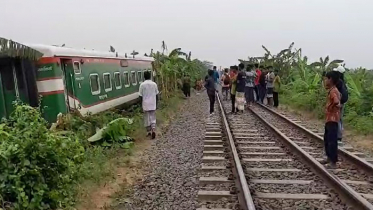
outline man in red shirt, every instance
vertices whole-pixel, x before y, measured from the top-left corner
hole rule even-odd
[[[256,100],[258,103],[259,99],[259,79],[261,74],[261,70],[259,68],[259,64],[255,63],[257,64],[253,64],[255,65],[256,73],[256,77],[254,81],[255,86],[254,88],[256,96]]]

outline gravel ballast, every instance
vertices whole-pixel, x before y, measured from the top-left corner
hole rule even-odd
[[[185,210],[195,209],[197,205],[197,195],[199,187],[198,183],[199,177],[199,171],[203,154],[203,141],[205,130],[205,123],[208,113],[208,99],[205,92],[201,92],[200,94],[194,95],[186,101],[176,118],[172,121],[168,130],[165,135],[156,139],[151,147],[147,152],[147,157],[143,181],[135,186],[132,194],[125,204],[122,204],[118,209],[144,210],[145,209],[159,210],[172,209]]]

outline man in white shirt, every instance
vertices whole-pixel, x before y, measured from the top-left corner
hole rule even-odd
[[[152,135],[151,136],[153,140],[156,136],[155,130],[156,124],[156,107],[158,95],[159,93],[158,88],[156,83],[151,80],[151,74],[149,71],[145,71],[147,72],[144,72],[144,77],[145,81],[144,82],[140,84],[139,91],[139,95],[142,102],[142,106],[144,113],[144,123],[147,130],[148,136]]]

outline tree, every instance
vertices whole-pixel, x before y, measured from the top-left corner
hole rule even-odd
[[[135,57],[135,56],[139,54],[139,53],[134,50],[133,51],[131,54],[133,57],[134,59]]]
[[[187,53],[183,52],[181,48],[172,49],[170,53],[166,54],[164,53],[169,50],[167,50],[167,46],[164,41],[162,41],[161,50],[154,53],[152,49],[151,55],[154,59],[153,68],[156,72],[157,76],[156,81],[158,84],[164,97],[168,97],[172,95],[173,92],[178,90],[181,85],[181,80],[183,76],[188,75],[190,76],[192,83],[200,79],[206,74],[207,70],[207,65],[197,59],[191,60],[191,52]]]
[[[311,64],[312,67],[317,67],[314,69],[320,73],[321,73],[325,71],[330,71],[334,68],[339,67],[337,66],[345,61],[341,60],[338,60],[340,59],[334,60],[329,63],[329,56],[326,56],[324,60],[321,56],[320,59],[320,60]]]

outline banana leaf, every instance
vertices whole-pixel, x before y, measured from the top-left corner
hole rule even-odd
[[[116,119],[112,121],[106,126],[105,126],[101,129],[97,129],[95,134],[89,138],[88,139],[89,142],[95,142],[100,140],[103,139],[104,135],[104,134],[106,130],[110,125],[122,120],[127,122],[128,124],[132,124],[133,122],[133,120],[126,118],[119,118],[117,119]]]

